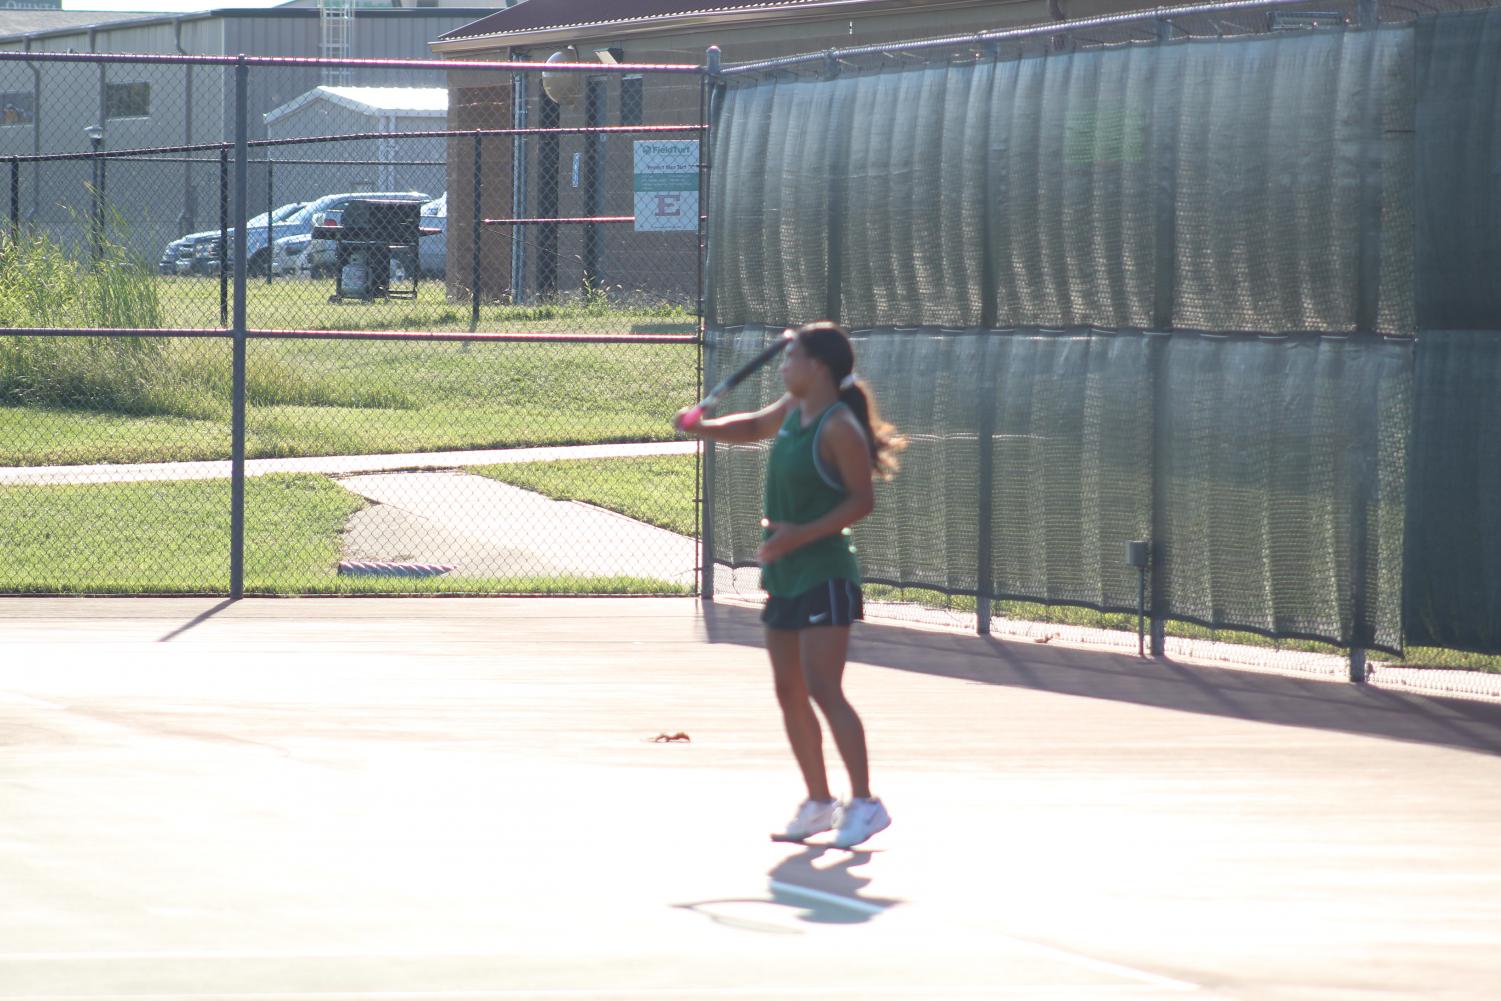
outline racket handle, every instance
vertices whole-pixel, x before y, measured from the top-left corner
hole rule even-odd
[[[702,421],[704,410],[702,403],[693,407],[680,416],[678,423],[679,430],[688,431]]]

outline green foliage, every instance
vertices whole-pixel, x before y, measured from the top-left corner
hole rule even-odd
[[[474,467],[469,471],[543,494],[554,499],[582,501],[685,535],[695,535],[695,456],[689,455],[656,456],[526,463]]]
[[[43,234],[28,231],[0,246],[0,327],[70,327],[160,328],[165,316],[153,274],[145,263],[117,244],[104,241],[98,261],[83,260]],[[142,338],[9,337],[0,337],[0,402],[36,406],[107,409],[130,414],[170,413],[165,397],[174,394],[163,369],[164,341]]]
[[[90,246],[68,248],[42,232],[28,229],[0,244],[0,326],[49,326],[162,328],[167,317],[155,274],[150,264],[113,237],[121,235],[123,221],[114,213],[98,242],[97,255]]]
[[[329,302],[332,281],[278,276],[268,284],[263,278],[252,279],[247,286],[247,321],[252,328],[330,330],[412,330],[468,333],[472,310],[466,297],[451,298],[441,281],[422,281],[415,299]],[[526,332],[624,334],[694,334],[699,326],[694,305],[642,293],[628,293],[618,288],[591,287],[544,301],[520,305],[482,301],[478,329],[483,332]],[[214,276],[171,276],[158,280],[158,290],[167,313],[167,327],[219,326],[221,318],[220,281]]]

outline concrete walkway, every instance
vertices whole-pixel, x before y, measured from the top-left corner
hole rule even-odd
[[[411,562],[454,565],[453,576],[498,577],[536,575],[629,576],[693,586],[698,553],[695,540],[591,505],[550,499],[544,495],[457,470],[433,472],[402,472],[340,477],[339,484],[377,504],[356,514],[345,529],[344,550],[347,559],[383,562]]]
[[[698,559],[695,540],[587,504],[552,500],[542,495],[461,471],[463,467],[479,465],[694,454],[695,441],[247,460],[247,477],[279,473],[325,474],[375,504],[353,516],[343,536],[343,558],[356,561],[452,565],[454,576],[495,577],[548,576],[632,576],[692,587]],[[0,468],[0,486],[82,484],[223,479],[231,475],[228,461]]]
[[[478,465],[656,455],[694,454],[697,442],[690,441],[662,442],[368,455],[258,459],[246,460],[246,476],[257,476],[275,473],[311,473],[337,475],[413,469],[447,469]],[[0,467],[0,486],[223,479],[231,477],[231,463],[226,460],[188,462]]]
[[[845,684],[869,732],[875,782],[896,822],[857,853],[768,842],[802,793],[783,735],[755,613],[679,599],[0,600],[0,878],[0,1001],[1054,1001],[1494,1001],[1501,965],[1501,708],[1023,643],[858,625]],[[681,730],[691,742],[653,742]]]

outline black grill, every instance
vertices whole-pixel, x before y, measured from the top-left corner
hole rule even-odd
[[[439,231],[420,227],[421,204],[415,201],[360,199],[347,203],[337,224],[314,227],[312,235],[315,239],[332,239],[337,243],[336,289],[331,301],[347,298],[367,300],[377,298],[416,298],[419,278],[418,243],[422,235]],[[410,284],[392,287],[392,261],[401,268]],[[363,282],[354,280],[362,273]]]

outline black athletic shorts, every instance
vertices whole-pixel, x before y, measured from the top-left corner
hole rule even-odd
[[[863,598],[860,586],[852,581],[844,579],[832,579],[793,597],[769,596],[760,620],[770,628],[792,630],[823,626],[849,626],[854,620],[863,618]]]

